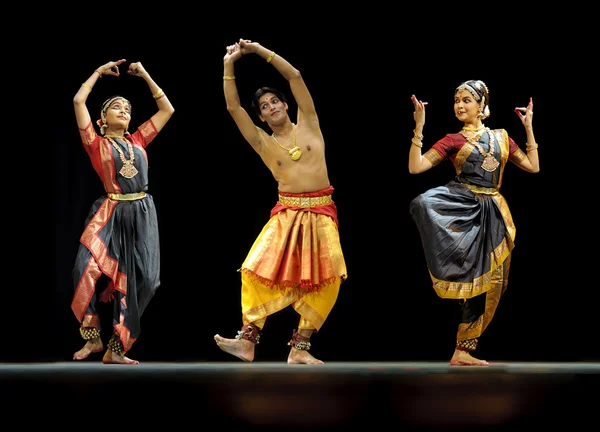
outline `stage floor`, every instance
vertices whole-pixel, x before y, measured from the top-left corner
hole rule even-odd
[[[334,431],[355,427],[383,428],[400,427],[404,430],[448,430],[460,427],[484,427],[488,430],[505,430],[518,426],[554,427],[583,425],[595,421],[599,411],[600,363],[537,363],[495,362],[487,367],[451,366],[444,362],[330,362],[323,365],[288,365],[283,362],[167,363],[144,362],[138,365],[104,365],[97,361],[0,364],[0,385],[5,396],[10,395],[4,406],[4,418],[18,415],[20,424],[31,422],[61,427],[77,418],[85,421],[87,415],[94,417],[94,423],[108,427],[134,425],[158,426],[163,425],[202,428],[243,427],[244,432],[251,430],[323,430]],[[79,430],[87,430],[79,423]]]

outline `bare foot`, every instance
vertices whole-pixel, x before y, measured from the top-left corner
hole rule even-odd
[[[94,338],[96,339],[91,339],[87,341],[83,348],[76,352],[73,356],[73,360],[81,360],[87,358],[91,353],[95,353],[103,351],[103,344],[100,338]]]
[[[472,366],[488,366],[489,364],[487,361],[478,359],[470,355],[468,352],[460,350],[455,350],[454,354],[450,362],[451,365]]]
[[[224,338],[217,334],[214,337],[214,339],[221,350],[233,355],[246,362],[252,362],[254,359],[254,343],[244,339],[230,339]]]
[[[130,359],[130,358],[120,355],[110,350],[107,350],[103,357],[102,362],[105,364],[118,364],[135,365],[139,364],[139,361]]]
[[[299,350],[295,348],[291,348],[290,353],[288,357],[287,364],[324,364],[324,362],[314,357],[306,350]]]

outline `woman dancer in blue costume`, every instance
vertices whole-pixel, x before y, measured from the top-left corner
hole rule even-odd
[[[539,173],[538,147],[532,129],[533,103],[531,97],[527,106],[514,109],[525,128],[527,143],[524,152],[503,129],[492,130],[484,126],[483,120],[490,116],[488,87],[481,80],[470,80],[458,85],[454,95],[454,113],[464,125],[459,132],[447,134],[422,155],[426,103],[413,96],[415,128],[409,155],[409,173],[414,174],[422,173],[436,166],[445,159],[451,159],[457,175],[443,186],[433,188],[417,196],[410,204],[410,213],[419,230],[427,265],[434,289],[438,296],[459,301],[462,308],[462,318],[458,328],[455,350],[450,365],[487,366],[488,362],[470,355],[477,346],[480,337],[494,316],[498,303],[507,286],[511,255],[516,231],[507,203],[499,191],[507,161],[530,173]]]

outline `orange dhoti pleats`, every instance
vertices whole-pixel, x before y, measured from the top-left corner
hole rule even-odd
[[[337,223],[333,218],[327,215],[301,209],[285,209],[273,215],[264,227],[254,243],[240,269],[242,273],[242,310],[244,324],[253,323],[262,329],[266,317],[290,305],[303,317],[298,328],[320,329],[335,304],[341,284],[347,277],[346,265],[340,243]]]

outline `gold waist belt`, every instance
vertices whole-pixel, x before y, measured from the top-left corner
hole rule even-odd
[[[279,203],[286,206],[291,206],[304,208],[308,208],[320,206],[327,205],[333,202],[331,195],[314,197],[291,197],[279,195]]]
[[[463,185],[475,193],[493,195],[499,194],[499,190],[496,188],[489,188],[471,185],[469,184],[463,184]]]
[[[145,198],[146,194],[145,192],[137,192],[139,193],[120,194],[108,193],[108,196],[111,200],[126,201],[136,200]]]

